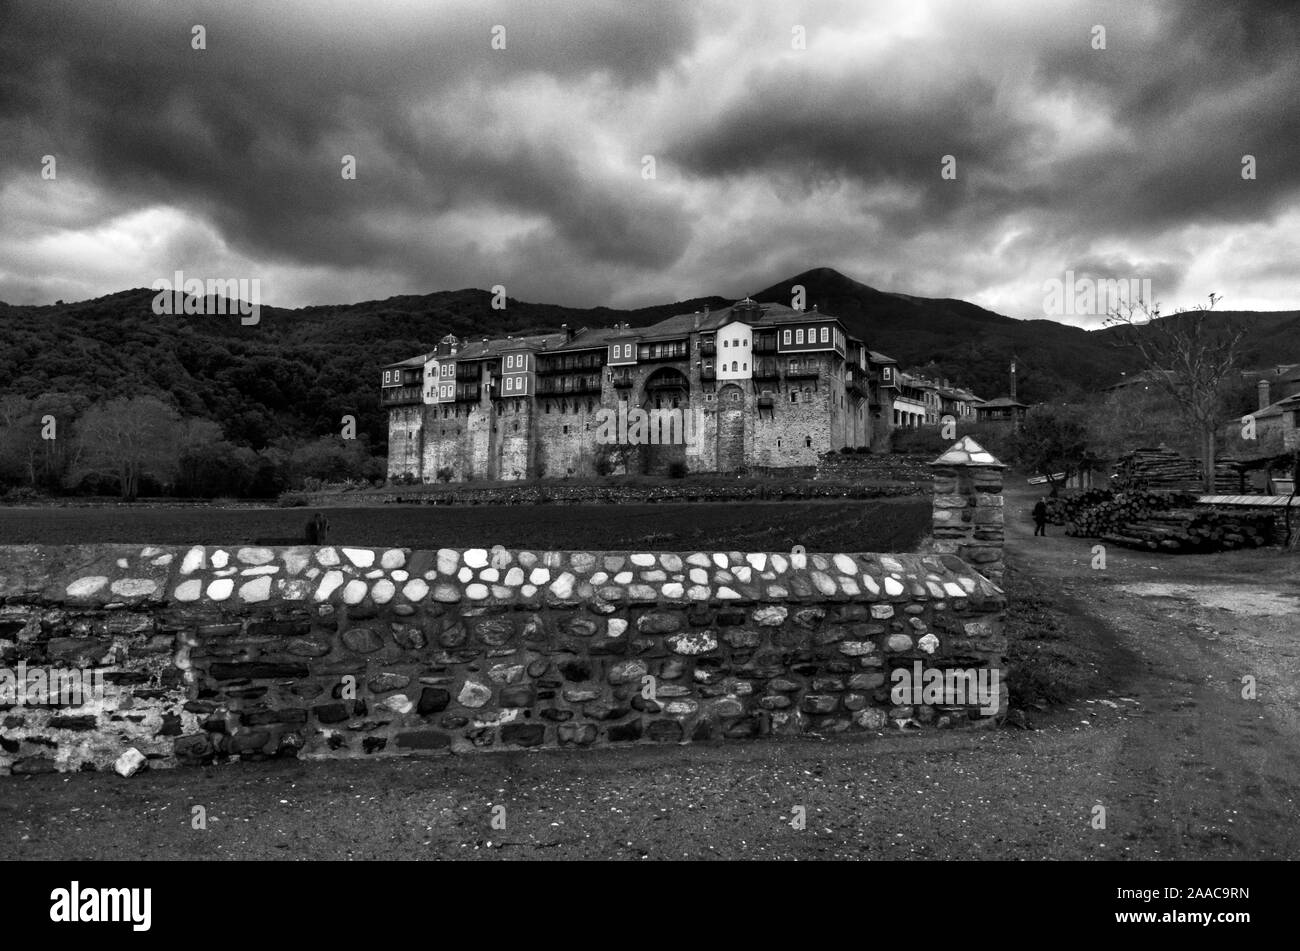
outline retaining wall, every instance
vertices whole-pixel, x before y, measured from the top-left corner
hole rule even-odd
[[[1005,600],[1000,589],[952,554],[912,555],[703,552],[535,552],[494,549],[415,551],[399,549],[88,546],[0,547],[0,665],[12,691],[0,700],[0,769],[20,773],[107,767],[135,747],[157,766],[279,756],[350,757],[528,747],[729,739],[776,733],[864,730],[988,721],[974,705],[892,704],[888,680],[895,667],[1000,668]],[[21,698],[11,687],[23,667],[27,678],[52,669],[102,675],[103,690],[77,706],[42,704],[30,681]]]

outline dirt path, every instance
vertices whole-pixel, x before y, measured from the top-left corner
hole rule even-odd
[[[1086,709],[1117,741],[1096,767],[1109,777],[1108,813],[1131,822],[1130,833],[1155,855],[1174,857],[1300,856],[1300,831],[1295,823],[1300,767],[1300,558],[1272,551],[1203,556],[1162,556],[1105,546],[1105,569],[1093,569],[1096,541],[1066,537],[1058,526],[1047,539],[1033,537],[1028,513],[1036,494],[1012,482],[1006,494],[1009,567],[1058,592],[1056,599],[1078,625],[1100,625],[1097,637],[1111,649],[1106,675],[1118,697],[1098,699],[1047,718],[1050,723]],[[1244,677],[1254,677],[1257,700],[1243,699]]]

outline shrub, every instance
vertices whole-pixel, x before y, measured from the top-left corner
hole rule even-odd
[[[436,471],[436,479],[440,482],[445,484],[450,482],[453,476],[453,469],[449,466],[443,466]]]

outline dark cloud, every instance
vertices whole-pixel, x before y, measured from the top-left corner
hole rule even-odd
[[[1300,217],[1299,9],[1288,3],[1130,2],[809,4],[792,13],[774,0],[752,4],[575,2],[366,4],[331,0],[139,3],[26,0],[0,6],[0,247],[22,260],[0,268],[0,298],[36,297],[65,280],[107,291],[196,258],[240,260],[278,272],[298,304],[346,286],[412,291],[507,282],[513,295],[575,304],[634,303],[755,289],[812,266],[828,265],[902,292],[964,297],[1030,317],[1044,276],[1092,268],[1100,278],[1144,267],[1177,293],[1208,278],[1192,229],[1209,229],[1278,295],[1285,267],[1258,256],[1268,234]],[[168,232],[149,245],[152,217],[134,222],[138,253],[115,256],[102,232],[152,209],[169,209]],[[58,156],[61,192],[34,186],[43,154]],[[790,22],[807,24],[809,49],[790,51]],[[340,179],[341,155],[357,156],[358,180]],[[659,179],[640,177],[641,154],[657,156]],[[1256,156],[1258,180],[1241,180],[1242,155]],[[207,50],[190,49],[192,25],[207,28]],[[958,180],[940,178],[942,156],[956,156]],[[1106,26],[1107,50],[1089,47],[1093,25]],[[490,49],[491,29],[505,26],[507,50]]]

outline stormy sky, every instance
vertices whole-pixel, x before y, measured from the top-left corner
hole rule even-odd
[[[1147,279],[1166,311],[1220,293],[1227,309],[1300,308],[1300,3],[895,0],[694,2],[225,0],[215,4],[185,0],[0,0],[0,300],[19,305],[92,297],[171,276],[260,278],[263,303],[291,306],[501,284],[517,299],[585,306],[636,306],[716,293],[739,297],[813,266],[829,266],[883,290],[970,300],[1013,317],[1043,317],[1046,281],[1075,277]],[[356,156],[356,180],[342,177],[343,155]],[[956,179],[942,177],[944,156],[955,158]],[[504,49],[493,49],[494,28],[504,27]],[[202,26],[206,49],[195,49],[194,26]],[[1256,177],[1242,178],[1248,154]]]

